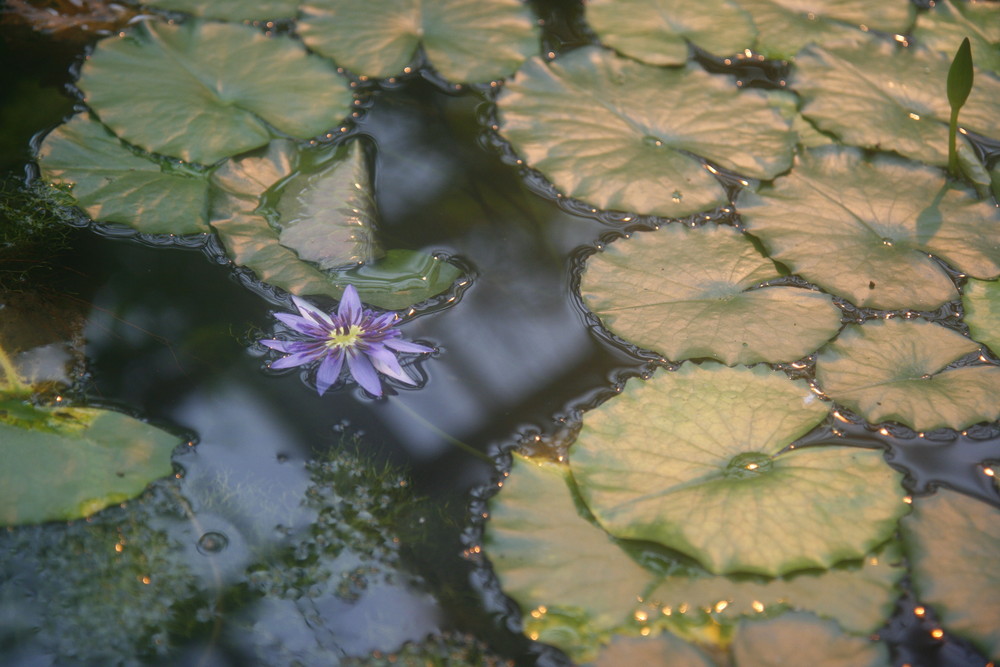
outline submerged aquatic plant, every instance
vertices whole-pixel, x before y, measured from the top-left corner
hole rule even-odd
[[[410,385],[417,384],[401,367],[396,358],[396,353],[431,353],[433,348],[403,340],[398,329],[393,326],[398,321],[398,314],[391,312],[379,314],[362,306],[355,287],[347,285],[336,314],[326,314],[299,297],[291,297],[302,316],[278,312],[275,317],[301,336],[291,340],[270,339],[259,341],[267,347],[288,355],[272,362],[269,368],[282,369],[303,366],[319,362],[316,372],[316,389],[321,396],[339,379],[345,359],[350,373],[362,388],[378,398],[383,394],[378,372]]]

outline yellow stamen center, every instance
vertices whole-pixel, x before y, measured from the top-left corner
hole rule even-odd
[[[363,331],[361,327],[357,325],[352,325],[349,329],[340,328],[334,333],[330,334],[325,344],[327,348],[339,348],[344,349],[356,346],[362,335]]]

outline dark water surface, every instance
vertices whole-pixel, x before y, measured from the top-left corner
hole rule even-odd
[[[197,442],[180,456],[182,503],[166,489],[153,494],[146,527],[122,524],[127,510],[109,509],[110,520],[9,531],[2,549],[8,591],[0,606],[0,664],[109,664],[134,649],[137,663],[232,665],[363,655],[441,630],[472,632],[517,664],[558,664],[564,661],[508,629],[517,619],[498,617],[509,610],[477,558],[467,558],[478,537],[469,527],[470,491],[493,484],[505,451],[520,442],[556,443],[577,409],[592,404],[647,364],[595,334],[572,293],[574,258],[612,229],[601,221],[572,214],[532,192],[482,135],[480,99],[475,93],[447,94],[418,77],[373,93],[372,106],[353,131],[372,142],[383,246],[446,253],[470,268],[471,283],[452,303],[430,309],[405,325],[406,337],[432,343],[440,351],[419,364],[423,387],[391,389],[387,400],[373,401],[352,385],[319,397],[293,372],[281,375],[263,371],[263,351],[251,342],[269,329],[282,300],[258,289],[209,251],[155,247],[103,230],[75,229],[49,268],[25,286],[55,313],[81,312],[84,364],[70,398],[127,410]],[[278,553],[301,546],[320,513],[302,504],[311,482],[305,461],[341,449],[360,452],[375,469],[390,463],[409,476],[408,489],[429,500],[397,518],[416,534],[384,577],[374,575],[350,595],[297,596],[294,592],[260,598],[243,574]],[[991,430],[941,442],[932,434],[888,436],[831,417],[825,429],[805,438],[811,444],[835,439],[888,448],[891,463],[908,473],[911,491],[926,492],[943,483],[1000,505],[981,463],[1000,459],[1000,441]],[[86,532],[153,536],[177,545],[157,570],[150,560],[150,586],[182,612],[160,632],[101,654],[89,644],[121,642],[118,628],[102,626],[106,636],[80,620],[85,612],[113,625],[117,613],[129,614],[135,601],[115,598],[125,589],[99,580],[120,543],[110,539],[105,555],[54,557],[67,544],[88,545]],[[58,122],[73,104],[61,91],[77,48],[51,52],[44,61],[29,44],[8,42],[0,60],[0,86],[5,92],[0,117],[19,119],[4,127],[0,165],[7,176],[24,173],[31,135]],[[896,665],[978,665],[984,662],[959,642],[931,642],[906,597],[884,636],[895,645]],[[63,639],[64,659],[56,659],[45,626],[90,646],[79,654]],[[40,579],[71,571],[80,578],[63,582],[86,598],[85,604]],[[349,569],[365,562],[364,554],[343,554],[339,565]],[[179,580],[192,581],[191,590],[178,593]],[[180,505],[180,515],[157,510]],[[171,566],[185,571],[175,580]]]

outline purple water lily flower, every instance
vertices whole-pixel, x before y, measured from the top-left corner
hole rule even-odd
[[[383,394],[379,372],[409,385],[417,384],[401,367],[396,358],[396,353],[431,353],[432,348],[402,339],[400,331],[393,326],[399,318],[395,312],[379,313],[363,308],[354,285],[347,285],[336,314],[328,314],[316,308],[303,299],[293,296],[293,301],[302,316],[276,312],[275,317],[302,337],[291,340],[260,340],[262,345],[286,354],[270,364],[271,368],[282,369],[308,365],[319,361],[316,373],[316,388],[321,396],[339,380],[345,359],[351,375],[361,387],[378,398]]]

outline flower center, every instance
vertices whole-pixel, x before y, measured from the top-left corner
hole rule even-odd
[[[356,347],[364,332],[360,326],[356,325],[352,325],[348,328],[341,327],[329,335],[325,343],[327,348],[338,348],[342,349]]]

